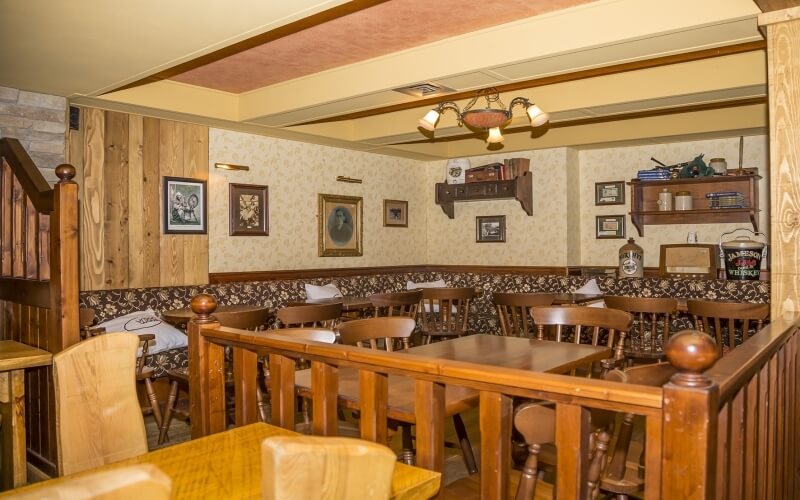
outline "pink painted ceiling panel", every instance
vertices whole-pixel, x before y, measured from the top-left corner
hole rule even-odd
[[[591,0],[393,0],[293,34],[189,71],[171,78],[179,82],[236,93],[244,92],[344,65],[350,64],[493,26],[586,3]]]

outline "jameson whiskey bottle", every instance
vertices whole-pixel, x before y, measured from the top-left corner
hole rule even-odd
[[[629,238],[628,243],[622,246],[619,251],[619,268],[618,275],[623,278],[632,277],[643,277],[643,248],[636,244],[634,238]]]

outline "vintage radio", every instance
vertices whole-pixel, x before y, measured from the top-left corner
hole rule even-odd
[[[500,163],[494,163],[468,169],[466,172],[466,183],[497,180],[500,178],[500,171],[503,165]]]

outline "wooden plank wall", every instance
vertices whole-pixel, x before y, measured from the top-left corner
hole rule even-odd
[[[785,313],[800,312],[800,216],[797,208],[800,203],[800,7],[760,15],[759,23],[767,26],[770,137],[771,241],[772,298],[771,317],[776,319]]]
[[[208,179],[208,127],[91,108],[81,108],[80,130],[70,132],[68,153],[70,162],[78,168],[76,179],[81,186],[81,290],[91,290],[201,284],[208,283],[208,235],[167,235],[162,232],[162,177],[170,176]]]

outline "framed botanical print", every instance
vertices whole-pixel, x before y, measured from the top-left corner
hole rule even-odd
[[[163,232],[167,234],[207,234],[207,185],[205,180],[189,178],[170,177],[166,176],[163,179]]]
[[[505,242],[506,238],[506,224],[505,215],[500,215],[496,216],[476,216],[476,242]]]
[[[234,236],[265,236],[269,235],[268,216],[268,187],[262,185],[240,184],[229,184],[229,235]]]
[[[385,199],[383,202],[384,220],[383,225],[386,227],[408,227],[408,201],[392,200]]]
[[[363,256],[362,240],[363,230],[362,198],[325,194],[318,194],[319,205],[318,224],[318,249],[320,257],[333,256]]]

